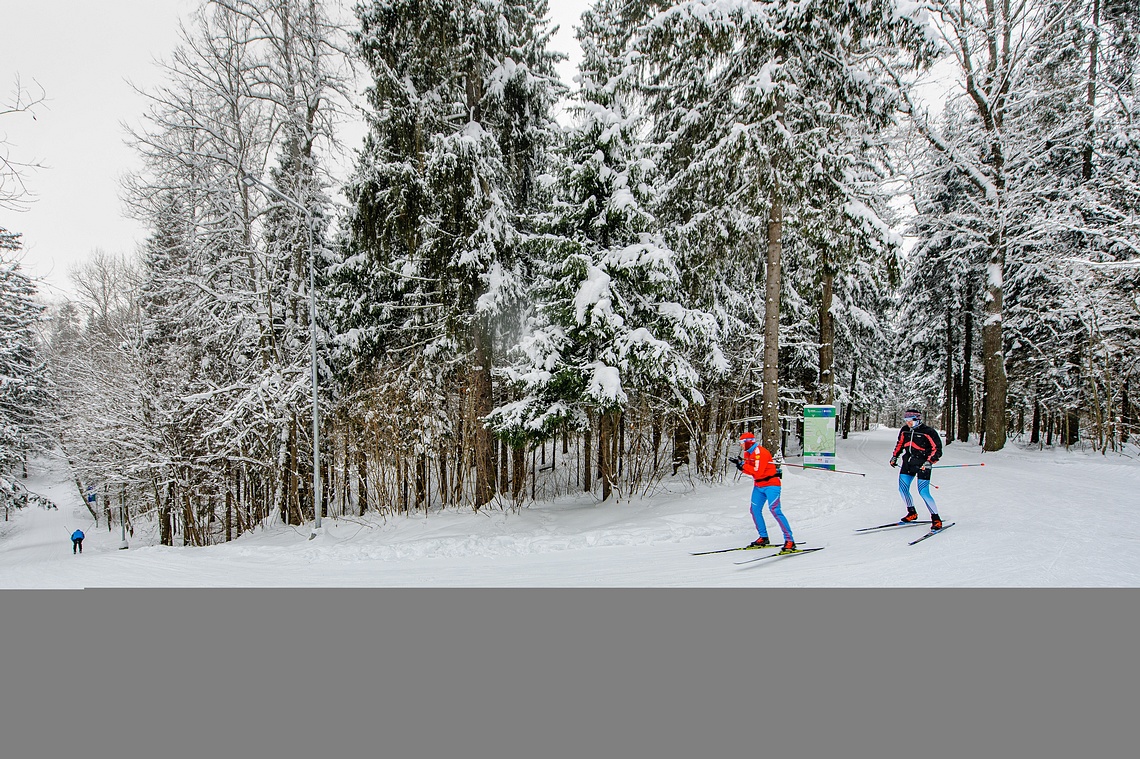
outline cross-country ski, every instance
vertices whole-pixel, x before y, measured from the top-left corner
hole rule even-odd
[[[944,523],[941,529],[928,532],[917,539],[908,543],[908,545],[914,545],[927,539],[940,534],[956,524],[955,522]]]
[[[791,557],[821,551],[825,547],[810,547],[812,548],[798,549],[791,551],[782,551],[777,553],[737,562],[733,562],[738,565],[750,564],[768,559],[790,558]]]
[[[898,521],[870,527],[855,529],[854,532],[859,533],[875,531],[901,527],[905,527],[917,525],[927,525],[931,524],[931,520],[917,520],[908,522]]]

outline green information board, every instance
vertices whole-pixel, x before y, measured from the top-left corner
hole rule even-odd
[[[834,470],[836,466],[836,426],[837,410],[834,405],[806,405],[804,409],[804,468],[820,468]]]

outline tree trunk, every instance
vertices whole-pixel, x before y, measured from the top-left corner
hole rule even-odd
[[[1094,152],[1096,137],[1096,105],[1097,71],[1099,44],[1100,0],[1093,0],[1092,10],[1091,37],[1089,43],[1089,59],[1086,104],[1087,108],[1085,120],[1085,142],[1082,159],[1082,176],[1086,182],[1092,180],[1094,165]]]
[[[946,442],[950,443],[954,437],[951,433],[954,422],[953,408],[954,382],[953,360],[954,356],[953,316],[952,310],[948,308],[946,314],[946,358],[944,392],[944,400],[942,414],[942,426],[946,433]]]
[[[583,488],[585,492],[591,492],[593,483],[592,476],[593,471],[592,454],[592,428],[588,426],[582,436],[582,442],[583,448],[581,468],[583,481]],[[589,416],[592,424],[592,415]]]
[[[158,516],[160,545],[172,546],[173,542],[170,519],[169,499],[163,499],[157,480],[153,481],[155,496],[156,509]]]
[[[495,441],[490,430],[485,426],[485,419],[491,411],[493,406],[492,367],[492,351],[489,326],[478,318],[473,329],[474,353],[470,381],[470,389],[474,398],[475,434],[475,465],[476,473],[475,496],[475,511],[490,502],[494,496],[496,483],[495,458]]]
[[[1134,421],[1132,413],[1132,404],[1129,398],[1129,387],[1133,380],[1130,378],[1124,380],[1124,391],[1121,397],[1121,442],[1126,443],[1129,439]]]
[[[623,454],[626,450],[626,419],[624,414],[619,413],[615,418],[615,425],[617,428],[617,433],[614,437],[613,454],[612,459],[615,463],[615,483],[620,480],[624,473],[624,458]]]
[[[767,229],[767,242],[764,329],[764,359],[762,388],[762,444],[770,451],[776,451],[780,441],[778,369],[779,342],[779,325],[782,278],[782,235],[783,205],[782,200],[773,193]]]
[[[225,533],[225,541],[230,542],[233,538],[232,528],[234,511],[234,495],[232,490],[229,486],[230,479],[229,474],[229,465],[227,461],[225,481],[227,484],[225,496],[225,523],[224,527]]]
[[[651,423],[651,441],[653,449],[653,472],[656,473],[660,466],[660,460],[659,456],[662,439],[662,434],[661,421],[659,416],[653,415]]]
[[[611,497],[615,480],[615,453],[617,434],[617,414],[612,412],[600,415],[599,423],[598,455],[599,473],[602,485],[602,500],[607,501]]]
[[[597,470],[602,489],[602,500],[606,501],[610,498],[612,482],[610,475],[609,451],[610,443],[610,414],[604,413],[599,415],[597,454]]]
[[[844,412],[842,439],[848,439],[849,433],[851,428],[852,416],[853,402],[856,386],[857,365],[853,363],[850,388],[848,396],[848,400]]]
[[[1040,444],[1041,407],[1039,398],[1035,397],[1032,421],[1032,428],[1030,442],[1032,444]]]
[[[497,446],[498,450],[499,472],[499,492],[504,493],[511,492],[510,467],[510,450],[506,441],[499,441]]]
[[[971,385],[972,365],[973,337],[973,296],[971,291],[967,297],[967,309],[964,316],[963,359],[960,383],[958,389],[959,396],[957,400],[958,410],[958,439],[963,442],[968,442],[972,421],[973,402]]]
[[[366,513],[368,502],[368,495],[367,455],[363,445],[357,444],[357,515],[362,516]]]
[[[426,514],[428,499],[428,468],[426,456],[422,454],[416,457],[415,480],[415,502],[417,509],[422,505]]]
[[[1074,445],[1078,442],[1080,436],[1080,421],[1079,412],[1075,410],[1070,410],[1065,413],[1064,423],[1065,427],[1064,443],[1067,448]]]
[[[295,414],[290,425],[287,449],[287,459],[285,469],[287,473],[288,485],[286,492],[286,501],[283,512],[286,524],[299,525],[302,521],[300,513],[299,496],[300,485],[298,475],[297,420]]]
[[[192,534],[195,524],[194,519],[193,508],[189,492],[184,489],[182,495],[183,546],[189,546],[192,542]]]
[[[673,441],[672,472],[675,476],[682,466],[688,465],[690,460],[691,436],[689,429],[682,419],[678,419],[673,431]]]
[[[817,403],[831,405],[834,401],[834,379],[833,375],[834,353],[834,318],[831,312],[833,298],[834,274],[831,269],[825,251],[822,263],[823,271],[819,315],[819,374],[816,395]]]
[[[525,492],[525,478],[526,472],[525,449],[525,445],[518,445],[512,449],[512,496],[516,504],[521,502]]]
[[[985,316],[982,332],[984,359],[984,407],[985,411],[984,426],[985,430],[984,451],[999,451],[1005,446],[1007,426],[1006,419],[1007,378],[1004,362],[1002,311],[1003,292],[1002,273],[1004,266],[1004,243],[999,239],[994,239],[989,264],[989,272],[986,291]]]

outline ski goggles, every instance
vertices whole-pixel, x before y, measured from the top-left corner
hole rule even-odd
[[[921,416],[916,414],[904,414],[903,418],[904,422],[921,422]]]

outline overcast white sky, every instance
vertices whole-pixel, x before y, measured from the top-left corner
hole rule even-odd
[[[12,159],[40,162],[46,167],[29,174],[26,182],[37,198],[26,212],[14,213],[0,208],[0,226],[23,235],[23,269],[38,280],[43,297],[54,300],[70,288],[69,271],[97,249],[114,254],[133,254],[146,235],[140,224],[123,216],[119,179],[137,166],[134,155],[126,145],[123,124],[138,124],[146,106],[129,83],[147,89],[162,81],[154,61],[167,58],[178,42],[178,22],[200,5],[202,0],[39,0],[0,0],[4,37],[0,50],[0,100],[8,101],[18,75],[26,89],[44,89],[48,100],[32,119],[28,114],[9,115],[0,121],[0,140],[7,141]],[[562,68],[563,79],[569,80],[579,53],[573,27],[590,0],[552,0],[551,17],[561,28],[553,47],[573,56]]]

